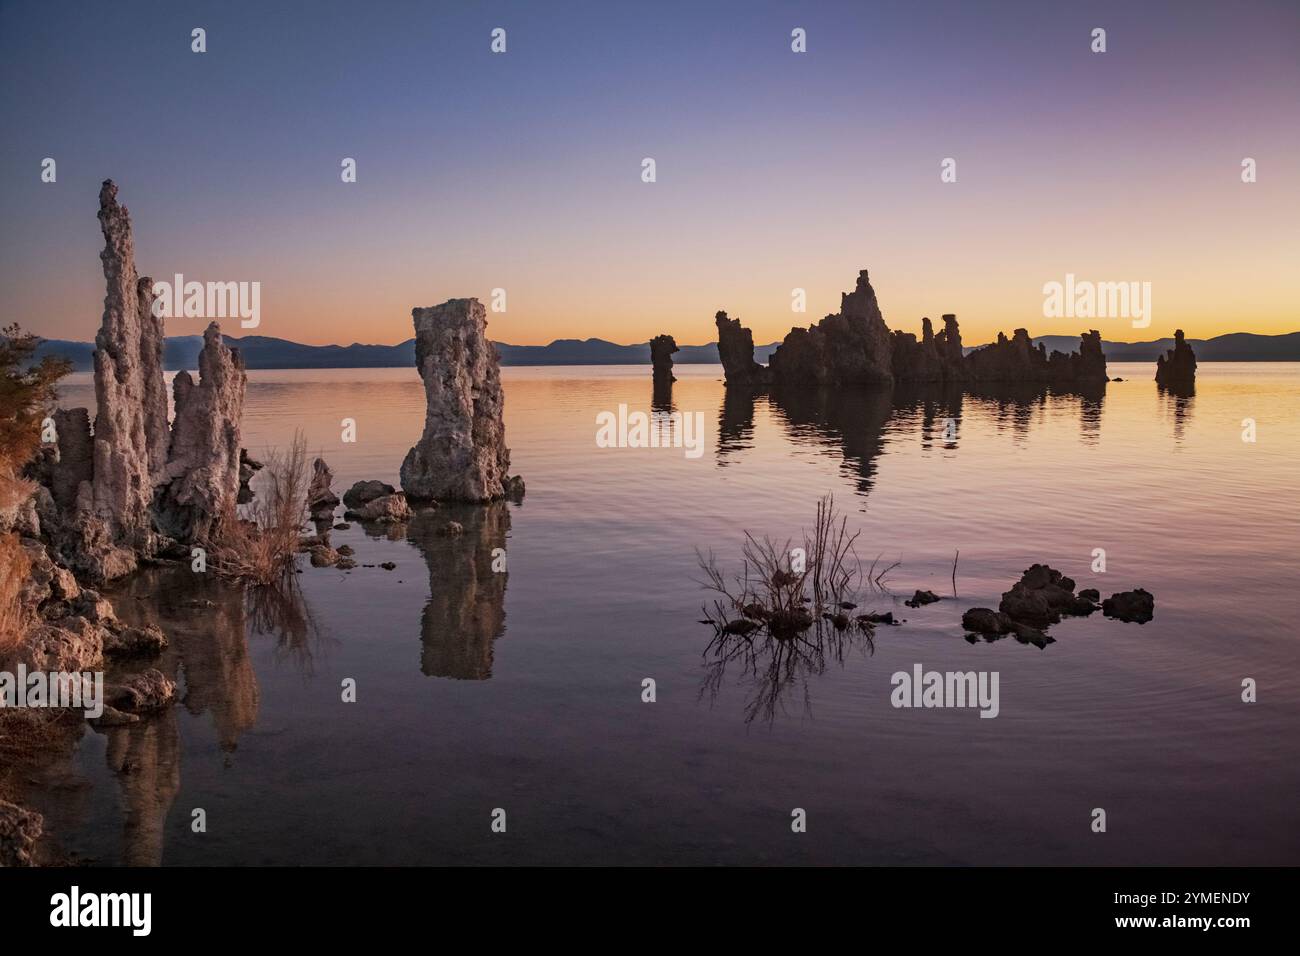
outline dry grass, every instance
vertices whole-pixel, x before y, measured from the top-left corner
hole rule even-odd
[[[306,441],[301,431],[297,431],[287,452],[275,451],[266,456],[265,466],[258,475],[260,487],[244,519],[235,514],[227,515],[221,523],[218,543],[209,561],[218,573],[227,577],[266,587],[282,586],[295,571],[306,508],[308,480]]]
[[[17,534],[10,533],[0,536],[0,661],[6,660],[17,645],[29,622],[19,601],[19,595],[30,568],[28,557],[21,545]]]

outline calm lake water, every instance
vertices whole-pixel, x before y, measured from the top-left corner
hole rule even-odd
[[[1296,578],[1300,365],[1202,364],[1194,397],[1159,393],[1149,365],[1112,365],[1104,397],[887,395],[725,400],[718,366],[679,366],[671,406],[704,416],[703,452],[596,447],[598,412],[652,409],[649,367],[505,369],[507,441],[528,493],[522,504],[435,511],[394,530],[332,532],[363,563],[396,562],[396,569],[303,569],[304,619],[176,573],[139,576],[115,594],[121,616],[161,621],[173,640],[160,665],[181,683],[182,703],[144,726],[85,734],[72,761],[35,782],[30,797],[65,850],[99,863],[160,864],[1293,864],[1300,863],[1300,592]],[[774,685],[765,660],[721,669],[710,647],[694,549],[713,550],[724,568],[738,569],[745,529],[784,540],[811,526],[818,498],[829,492],[849,517],[863,565],[900,563],[859,605],[907,620],[824,656],[787,662]],[[362,477],[392,481],[423,423],[423,392],[414,369],[250,372],[243,442],[256,458],[301,430],[334,470],[338,494]],[[1105,595],[1140,586],[1155,594],[1155,620],[1142,626],[1094,616],[1053,626],[1053,645],[966,641],[959,619],[966,608],[991,605],[1034,562],[1046,562]],[[894,709],[890,675],[920,663],[925,669],[999,672],[1000,716],[982,720],[975,709]],[[84,375],[64,391],[64,404],[94,404]],[[901,604],[919,587],[945,599],[916,611]],[[467,526],[460,539],[436,533],[449,516]],[[342,418],[357,420],[356,444],[340,442]],[[791,833],[792,808],[807,810],[807,833]],[[1243,678],[1258,682],[1258,703],[1241,702]],[[1107,833],[1091,832],[1092,809],[1106,809]],[[492,572],[492,549],[506,549],[508,573]],[[491,832],[493,809],[506,810],[507,833]],[[341,702],[343,679],[356,679],[357,702]],[[193,809],[206,811],[207,833],[191,832]],[[655,680],[657,701],[642,703],[642,679]],[[1091,572],[1095,548],[1106,549],[1106,573]],[[1244,418],[1255,419],[1258,441],[1242,441]]]

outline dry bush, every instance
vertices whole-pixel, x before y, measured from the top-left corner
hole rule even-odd
[[[698,563],[705,576],[700,584],[720,596],[704,610],[706,621],[723,633],[744,635],[760,629],[780,639],[787,639],[827,620],[841,631],[850,625],[845,612],[851,606],[862,577],[854,546],[860,532],[848,533],[847,518],[838,514],[831,495],[818,501],[816,519],[811,535],[805,532],[802,543],[805,559],[798,569],[790,562],[791,540],[780,544],[765,536],[761,541],[746,530],[741,572],[730,582],[718,567],[714,554],[697,552]]]
[[[72,369],[66,360],[47,356],[38,364],[30,361],[41,340],[12,324],[0,331],[0,512],[14,512],[34,491],[35,485],[21,476],[40,443],[41,423],[54,403],[57,382]],[[17,597],[31,567],[17,535],[11,532],[0,536],[0,658],[13,649],[27,624]]]
[[[270,452],[258,477],[260,487],[252,502],[247,506],[247,517],[241,518],[235,513],[227,515],[220,524],[219,541],[210,560],[219,574],[261,586],[283,585],[288,575],[294,574],[306,510],[306,496],[309,480],[307,465],[306,438],[298,430],[288,450]]]
[[[28,623],[18,598],[30,568],[30,562],[16,534],[10,533],[0,536],[0,661],[5,660],[17,644]]]

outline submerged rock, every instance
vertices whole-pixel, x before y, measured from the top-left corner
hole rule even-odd
[[[1102,602],[1102,611],[1105,616],[1123,621],[1142,624],[1151,621],[1154,615],[1154,596],[1142,588],[1129,591],[1116,593]]]
[[[968,631],[981,634],[1000,635],[1011,633],[1015,628],[1014,622],[1007,614],[987,608],[978,607],[967,610],[962,617],[962,625]]]
[[[486,311],[478,299],[454,299],[435,307],[414,309],[416,364],[426,392],[426,417],[422,437],[406,456],[400,471],[402,488],[412,498],[480,502],[504,497],[510,458],[504,437],[503,409],[504,398],[500,382],[499,354],[486,335]]]
[[[412,512],[404,492],[394,492],[394,493],[371,499],[359,508],[348,510],[345,514],[345,519],[366,522],[393,523],[411,520]]]
[[[913,598],[904,602],[909,607],[916,608],[933,603],[937,602],[941,599],[931,591],[919,589],[915,591]]]
[[[1158,356],[1155,377],[1156,384],[1164,386],[1189,385],[1194,383],[1197,364],[1193,350],[1185,339],[1183,330],[1179,329],[1175,331],[1174,347],[1163,356]]]
[[[167,646],[169,642],[160,627],[153,624],[146,624],[142,626],[122,626],[115,630],[110,629],[107,633],[104,642],[104,653],[117,658],[148,657],[159,655]]]
[[[105,690],[106,701],[118,710],[126,713],[141,714],[157,711],[171,704],[175,698],[176,687],[174,682],[157,669],[151,668],[129,677],[121,683],[107,686]]]
[[[344,493],[343,500],[344,505],[350,509],[358,508],[375,499],[393,494],[396,490],[393,486],[378,480],[363,480],[355,483]]]

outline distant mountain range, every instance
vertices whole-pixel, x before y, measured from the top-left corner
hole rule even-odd
[[[395,345],[312,346],[267,336],[224,337],[228,343],[240,349],[248,369],[295,369],[385,367],[414,367],[414,338]],[[560,339],[543,346],[521,346],[497,343],[504,366],[650,364],[649,343],[622,345],[595,338],[583,339]],[[1188,339],[1199,361],[1300,361],[1300,332],[1277,335],[1230,333],[1206,340]],[[1138,343],[1101,342],[1108,361],[1151,361],[1173,346],[1172,338]],[[202,343],[201,335],[169,337],[165,340],[164,361],[167,370],[195,368]],[[91,368],[94,343],[47,339],[40,347],[36,355],[59,354],[71,360],[78,371]],[[680,364],[710,364],[718,362],[716,343],[680,347],[673,360]],[[1048,350],[1077,351],[1078,336],[1042,336],[1032,341],[1044,343]],[[755,360],[765,364],[779,342],[755,347]]]

